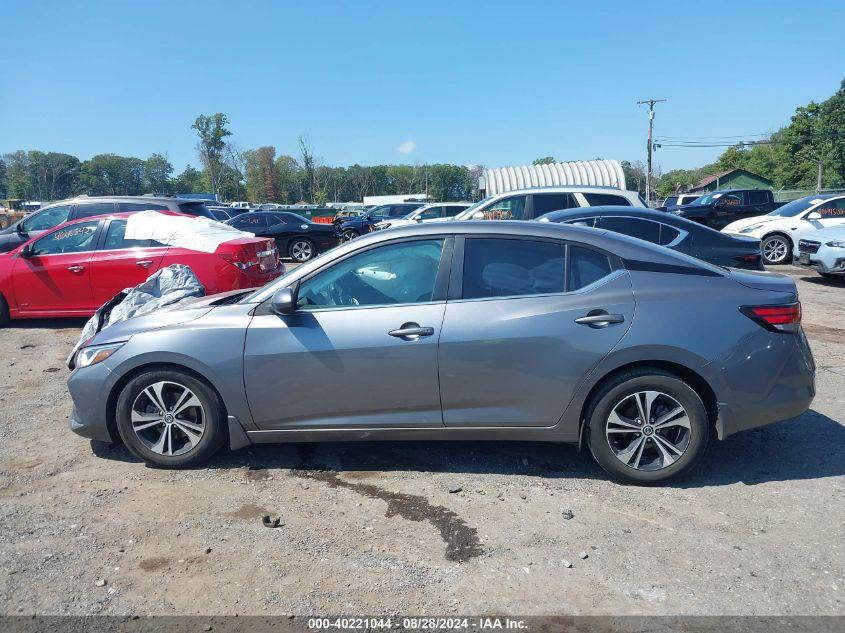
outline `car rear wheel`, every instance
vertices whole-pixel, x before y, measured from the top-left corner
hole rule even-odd
[[[600,466],[612,476],[620,481],[642,484],[655,484],[676,477],[689,469],[704,452],[710,433],[707,413],[703,403],[695,390],[675,375],[656,369],[640,369],[622,373],[606,385],[595,399],[587,419],[589,424],[588,435],[590,449]]]
[[[290,243],[288,251],[289,256],[295,261],[301,263],[309,260],[314,257],[316,253],[316,249],[311,241],[305,238],[296,238]]]
[[[342,233],[342,241],[345,242],[350,241],[354,238],[359,237],[359,233],[353,229],[348,229]]]
[[[774,265],[785,264],[791,259],[792,245],[790,240],[785,236],[778,234],[774,234],[765,237],[762,241],[761,248],[763,259],[765,264]]]
[[[119,395],[116,411],[117,429],[124,443],[132,453],[151,465],[170,468],[186,468],[204,462],[216,453],[225,442],[226,436],[224,407],[218,395],[205,383],[186,373],[167,370],[152,370],[131,379]]]

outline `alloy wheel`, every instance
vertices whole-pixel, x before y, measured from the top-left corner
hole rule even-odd
[[[636,470],[649,471],[659,470],[670,466],[683,456],[689,446],[691,435],[691,424],[686,410],[675,398],[659,391],[641,391],[623,397],[612,409],[605,424],[605,432],[608,444],[617,459],[627,466]]]
[[[781,263],[786,259],[789,251],[789,246],[784,238],[777,237],[770,237],[764,243],[762,249],[765,260],[770,263]]]
[[[291,257],[298,262],[303,262],[309,260],[313,255],[313,246],[308,240],[297,240],[292,245],[290,251]]]
[[[136,397],[131,409],[131,420],[133,431],[146,448],[159,455],[177,456],[187,453],[197,446],[205,433],[206,425],[206,415],[202,404],[198,397],[187,387],[176,382],[162,381],[148,386]]]
[[[357,232],[353,230],[346,230],[342,235],[342,241],[346,242],[350,241],[358,236]]]

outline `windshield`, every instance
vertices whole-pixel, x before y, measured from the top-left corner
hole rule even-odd
[[[706,194],[697,199],[690,204],[698,206],[703,205],[707,205],[715,203],[723,194],[720,192],[718,193]]]
[[[815,196],[807,197],[792,201],[769,213],[768,216],[783,217],[794,217],[823,201]]]
[[[454,217],[457,220],[462,220],[470,218],[475,210],[482,205],[491,200],[493,196],[489,196],[475,203]]]

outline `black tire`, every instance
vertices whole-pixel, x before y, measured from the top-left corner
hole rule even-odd
[[[303,263],[315,257],[317,253],[316,247],[310,239],[302,237],[298,237],[291,240],[288,247],[288,256],[295,261],[299,263]]]
[[[792,259],[793,244],[789,237],[780,233],[774,233],[763,237],[761,244],[761,251],[764,264],[769,265],[777,265],[788,264]],[[785,248],[782,256],[773,257],[771,251],[775,248],[777,244],[783,244]],[[767,256],[767,247],[770,252]]]
[[[594,397],[587,414],[587,436],[590,449],[595,459],[604,470],[618,481],[643,485],[657,484],[679,476],[689,470],[705,451],[711,432],[707,411],[701,399],[694,389],[678,377],[668,372],[655,368],[638,368],[621,373],[608,381]],[[663,431],[660,436],[667,432],[682,434],[687,443],[684,452],[672,463],[653,470],[640,470],[624,463],[611,446],[610,437],[626,443],[629,437],[632,443],[640,437],[645,447],[640,453],[642,457],[655,454],[654,462],[663,463],[655,438],[646,436],[646,432],[615,434],[606,433],[610,415],[617,407],[625,407],[633,394],[646,391],[658,391],[663,395],[654,400],[654,417],[658,417],[665,404],[673,400],[682,406],[689,421],[689,430],[677,426]]]
[[[1,294],[0,297],[0,327],[4,327],[8,324],[10,320],[10,316],[8,304],[5,299]]]
[[[224,406],[218,394],[204,382],[187,373],[174,370],[151,370],[134,377],[125,385],[118,398],[116,408],[116,418],[118,431],[126,447],[136,456],[152,466],[176,469],[192,467],[208,460],[225,444],[227,437],[226,415]],[[148,387],[161,382],[183,386],[194,393],[202,405],[204,430],[200,440],[192,448],[181,454],[170,455],[158,453],[146,445],[139,435],[143,435],[151,440],[158,431],[158,426],[138,433],[134,430],[132,420],[132,409],[137,400],[147,398],[141,395]],[[171,449],[180,439],[171,440]],[[184,436],[184,432],[176,431],[173,435],[180,434]]]
[[[348,229],[343,232],[341,237],[343,242],[350,241],[360,236],[357,230],[352,229]]]

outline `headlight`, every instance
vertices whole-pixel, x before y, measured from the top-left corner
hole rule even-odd
[[[839,240],[833,240],[835,241],[828,242],[827,241],[826,246],[830,247],[839,248],[845,248],[845,241]]]
[[[756,224],[758,225],[753,225],[739,230],[739,233],[745,234],[753,232],[757,230],[763,226],[762,224]]]
[[[75,364],[76,368],[84,368],[104,361],[124,345],[124,341],[105,345],[96,345],[80,349],[77,353]]]

